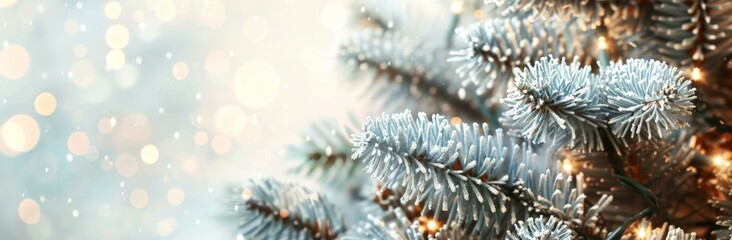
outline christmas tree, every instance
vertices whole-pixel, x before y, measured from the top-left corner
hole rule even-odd
[[[726,123],[732,118],[729,110],[732,45],[732,1],[719,0],[451,0],[435,12],[411,1],[358,1],[351,4],[356,14],[351,33],[341,41],[338,55],[349,80],[368,80],[367,96],[383,104],[384,114],[347,123],[316,122],[305,145],[290,146],[289,155],[303,162],[295,171],[321,180],[324,189],[346,193],[334,200],[305,187],[268,178],[255,179],[233,188],[225,200],[241,237],[248,239],[648,239],[732,239],[732,169],[729,165],[731,129]]]

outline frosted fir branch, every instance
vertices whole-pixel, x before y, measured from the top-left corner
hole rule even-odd
[[[551,216],[545,221],[543,216],[527,218],[525,222],[520,220],[515,226],[515,232],[509,232],[508,239],[513,240],[570,240],[573,236],[571,230],[561,221],[552,216]]]
[[[391,29],[398,28],[408,23],[409,15],[404,13],[404,6],[397,3],[399,1],[375,1],[361,0],[359,1],[355,1],[351,4],[357,23],[365,24],[367,27],[371,27],[387,31]]]
[[[362,166],[359,162],[350,160],[351,150],[350,135],[356,132],[356,126],[360,124],[352,117],[349,122],[342,125],[337,121],[333,119],[326,119],[310,124],[310,130],[302,136],[303,142],[298,144],[289,145],[286,150],[286,154],[289,158],[294,159],[300,162],[292,171],[303,174],[306,176],[317,178],[332,185],[343,187],[355,187],[362,184],[363,181],[368,179],[360,170]]]
[[[637,51],[631,52],[636,56],[652,57],[669,62],[671,66],[679,67],[689,77],[694,76],[695,67],[700,69],[699,75],[704,84],[699,85],[700,99],[714,107],[706,111],[718,116],[729,122],[732,118],[730,111],[725,111],[732,98],[729,85],[730,77],[728,60],[732,53],[732,2],[724,0],[701,0],[679,1],[664,0],[653,5],[652,18],[650,30],[642,32],[639,38],[646,42],[639,46]]]
[[[375,193],[373,197],[373,203],[378,207],[378,211],[384,211],[388,212],[399,211],[403,214],[406,219],[412,221],[416,220],[421,214],[422,210],[422,206],[420,204],[413,201],[401,201],[404,200],[409,200],[402,198],[404,190],[403,188],[397,189],[383,189],[383,186],[376,186]],[[365,211],[368,212],[373,212],[371,211]]]
[[[576,58],[569,64],[562,60],[551,58],[543,57],[533,65],[529,64],[525,69],[515,69],[515,87],[509,89],[507,97],[501,100],[509,109],[504,113],[504,117],[511,120],[503,122],[516,129],[521,136],[534,143],[542,143],[568,135],[570,139],[567,147],[585,150],[604,150],[599,130],[606,127],[606,121],[602,111],[603,105],[600,94],[600,84],[596,76],[592,74],[589,66],[581,67]]]
[[[450,17],[467,18],[466,20],[474,20],[473,10],[479,6],[477,2],[483,0],[461,0],[464,11],[457,13],[451,10],[451,2],[445,1],[389,0],[353,0],[351,6],[356,22],[355,26],[360,28],[375,29],[392,32],[397,32],[404,36],[409,36],[419,39],[427,39],[436,46],[444,47],[449,40],[446,38],[454,32],[454,25],[448,20]],[[493,12],[484,12],[488,15]]]
[[[661,240],[696,240],[696,232],[690,232],[688,233],[683,230],[672,225],[669,226],[667,223],[663,223],[661,227],[653,228],[652,223],[646,219],[644,219],[638,223],[637,229],[626,234],[623,239],[638,239]]]
[[[675,226],[670,226],[670,227],[666,235],[666,240],[695,240],[696,238],[696,233],[692,232],[688,233],[683,230],[684,229],[673,227]],[[653,235],[650,240],[661,240],[662,235],[658,234],[659,235]]]
[[[719,182],[717,185],[717,189],[721,195],[714,198],[712,202],[715,208],[717,208],[720,212],[716,219],[716,225],[717,225],[723,228],[716,230],[712,233],[719,239],[728,239],[732,238],[732,168],[728,168],[722,171],[717,178]]]
[[[418,230],[418,227],[402,219],[390,222],[386,222],[380,218],[370,215],[366,220],[358,223],[356,228],[346,233],[346,235],[341,239],[346,240],[364,240],[383,239],[406,240],[419,240],[423,239]]]
[[[521,18],[497,18],[490,21],[476,23],[467,28],[457,29],[458,35],[466,44],[465,48],[449,52],[452,56],[447,61],[460,63],[455,71],[464,79],[463,85],[473,84],[477,86],[478,94],[485,94],[500,99],[504,94],[509,82],[513,77],[513,69],[521,68],[547,55],[572,58],[578,55],[581,63],[588,64],[594,62],[591,54],[594,43],[591,31],[580,31],[576,26],[564,21],[558,21],[552,24],[527,21]]]
[[[405,37],[394,32],[372,31],[362,31],[351,36],[340,45],[339,57],[353,73],[367,73],[375,75],[369,85],[371,98],[382,100],[387,110],[399,111],[407,106],[414,107],[430,112],[441,112],[462,117],[467,120],[481,120],[485,119],[476,103],[472,88],[459,86],[458,77],[447,69],[443,57],[444,51],[439,48],[428,46],[412,38]]]
[[[609,46],[616,56],[631,57],[639,57],[643,55],[635,55],[630,53],[638,53],[637,49],[649,47],[650,44],[645,39],[653,33],[650,30],[652,23],[651,16],[654,10],[654,2],[650,1],[643,1],[631,0],[618,5],[617,9],[611,14],[608,14],[604,23],[606,27],[606,38],[609,42]]]
[[[648,44],[643,48],[644,52],[652,52],[658,54],[662,60],[688,71],[695,67],[704,67],[709,73],[722,66],[726,59],[732,52],[730,48],[732,42],[728,38],[732,31],[732,25],[730,15],[732,11],[732,3],[725,0],[696,0],[688,1],[666,0],[659,0],[654,5],[654,11],[652,11],[652,44]]]
[[[696,233],[692,232],[688,233],[683,230],[684,229],[673,227],[675,226],[670,226],[670,227],[666,235],[666,240],[695,240],[696,238]],[[654,234],[651,238],[651,240],[660,240],[662,235],[660,234],[656,235]]]
[[[282,183],[273,179],[252,179],[242,187],[235,187],[231,189],[231,196],[226,200],[231,209],[239,219],[238,232],[247,239],[334,239],[346,231],[340,215],[336,211],[331,203],[316,192],[298,185]]]
[[[426,222],[411,220],[399,209],[395,209],[379,215],[370,215],[367,219],[358,224],[359,227],[352,229],[342,238],[345,240],[365,240],[382,239],[405,240],[425,240],[429,239],[440,240],[454,240],[458,239],[475,240],[480,239],[476,236],[467,234],[464,230],[455,225],[447,226],[449,225],[438,226],[438,229],[428,229]]]
[[[697,169],[692,166],[695,153],[692,143],[696,141],[692,135],[685,132],[679,132],[658,141],[636,143],[623,150],[619,163],[626,171],[627,176],[638,181],[648,188],[650,192],[659,197],[653,222],[659,224],[666,222],[680,227],[689,229],[693,228],[702,231],[703,223],[708,222],[715,217],[714,209],[707,202],[710,197],[708,191],[699,187]],[[572,163],[577,172],[585,173],[586,187],[585,191],[590,201],[594,201],[603,195],[611,194],[614,200],[601,217],[608,228],[613,228],[639,212],[646,204],[646,200],[634,192],[621,185],[609,162],[607,153],[602,152],[582,153],[575,151],[565,151],[563,158]]]
[[[575,17],[582,20],[583,26],[593,28],[601,24],[604,16],[612,14],[613,10],[618,7],[614,3],[619,0],[545,0],[541,1],[531,0],[484,0],[485,4],[490,6],[499,8],[504,16],[508,16],[522,12],[533,11],[535,15],[544,19],[548,19],[554,17],[565,19],[569,19]]]
[[[384,184],[385,188],[405,187],[403,198],[415,200],[423,205],[423,216],[442,219],[447,223],[457,223],[481,237],[502,237],[516,220],[526,218],[529,214],[540,213],[556,216],[578,232],[585,234],[580,228],[602,229],[597,223],[597,215],[613,199],[609,197],[585,210],[581,179],[576,182],[576,188],[572,187],[573,180],[555,172],[556,166],[546,159],[539,160],[526,145],[520,146],[504,135],[500,129],[495,130],[495,135],[491,135],[487,125],[469,124],[452,125],[442,116],[434,114],[431,120],[423,113],[418,114],[418,119],[413,119],[410,111],[399,114],[385,115],[376,119],[367,119],[364,124],[364,133],[353,137],[355,148],[353,158],[363,161],[366,171],[376,180]]]
[[[512,150],[503,145],[503,135],[497,135],[495,139],[487,134],[483,137],[469,135],[474,130],[463,124],[467,133],[463,141],[460,127],[451,127],[441,116],[435,115],[431,122],[425,114],[420,114],[418,120],[414,121],[410,112],[401,114],[385,115],[374,120],[367,119],[364,125],[364,133],[354,137],[355,152],[352,157],[363,161],[367,170],[378,182],[383,182],[385,187],[392,188],[403,186],[407,189],[403,197],[427,201],[425,209],[433,208],[437,211],[448,212],[448,222],[477,221],[487,226],[498,225],[496,231],[506,230],[505,222],[511,222],[506,217],[508,210],[501,200],[509,200],[507,194],[496,188],[510,188],[517,179],[511,179],[506,173],[512,169],[519,169],[518,157],[528,156],[530,152],[521,153],[517,145]],[[493,166],[486,166],[483,161],[497,161]],[[485,187],[477,187],[485,181],[488,182]],[[458,166],[456,170],[452,170],[453,164]],[[496,215],[492,218],[488,218],[487,214]],[[473,141],[480,141],[480,144],[472,144]],[[482,196],[497,196],[486,199]],[[514,193],[511,188],[505,192]],[[492,156],[486,156],[486,152]],[[493,172],[497,174],[487,174]]]
[[[695,93],[696,89],[691,86],[691,81],[684,78],[682,73],[660,61],[640,59],[630,59],[623,63],[611,63],[610,67],[604,69],[603,76],[606,82],[604,94],[607,98],[607,105],[605,109],[609,115],[608,122],[614,135],[619,139],[634,138],[660,139],[667,135],[673,130],[687,126],[687,116],[691,114],[695,107],[692,100],[696,99]]]

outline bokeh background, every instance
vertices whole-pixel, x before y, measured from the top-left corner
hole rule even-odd
[[[227,186],[250,177],[265,175],[313,184],[287,172],[288,168],[297,164],[285,158],[285,146],[302,140],[302,130],[312,121],[325,118],[343,119],[350,113],[370,113],[368,104],[342,84],[334,55],[339,37],[348,29],[351,14],[348,2],[335,0],[87,0],[73,1],[51,0],[0,0],[0,207],[0,239],[235,239],[235,224],[222,220],[222,200]]]

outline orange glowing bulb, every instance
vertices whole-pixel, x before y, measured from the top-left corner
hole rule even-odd
[[[696,67],[692,70],[692,80],[697,81],[701,80],[702,78],[702,76],[700,68]]]
[[[427,223],[427,228],[430,232],[434,232],[439,228],[439,224],[435,221],[433,220],[429,220]]]
[[[608,45],[605,37],[599,37],[598,45],[600,49],[607,49],[608,47]]]
[[[565,160],[562,165],[563,170],[567,173],[571,173],[573,169],[573,167],[570,161],[566,160]]]

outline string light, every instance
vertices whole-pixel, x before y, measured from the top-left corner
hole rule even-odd
[[[440,222],[436,220],[427,218],[423,216],[421,216],[416,220],[420,223],[418,228],[419,232],[424,233],[434,233],[438,231],[441,226]]]
[[[646,234],[646,229],[642,228],[638,228],[637,232],[636,236],[637,234],[638,239],[646,239],[647,233]]]
[[[692,77],[691,75],[692,80],[697,81],[701,80],[702,78],[702,76],[700,68],[696,67],[692,69]]]
[[[452,117],[454,118],[451,118],[450,122],[452,123],[450,124],[456,125],[460,125],[462,122],[461,118],[457,117]]]
[[[720,155],[715,155],[712,160],[713,164],[720,168],[727,167],[729,164],[729,162]]]
[[[474,17],[477,19],[483,19],[484,15],[483,11],[479,9],[476,9],[474,12]]]
[[[435,232],[439,227],[437,222],[433,220],[429,220],[427,223],[427,227],[428,231],[433,232]]]
[[[567,159],[564,159],[562,162],[562,168],[566,173],[571,174],[574,168],[572,163],[571,160]]]
[[[608,45],[605,37],[599,37],[598,44],[599,48],[605,50],[603,49],[608,49]]]
[[[464,1],[462,0],[453,0],[451,4],[451,9],[453,13],[458,14],[462,12],[464,7]]]
[[[650,222],[644,219],[637,227],[636,232],[636,238],[634,239],[642,239],[640,240],[648,239],[651,237],[652,233]]]
[[[252,197],[252,192],[251,190],[247,188],[242,191],[242,198],[246,200],[247,200]]]
[[[287,210],[283,209],[279,211],[279,214],[280,218],[287,218],[289,214],[289,212]]]

